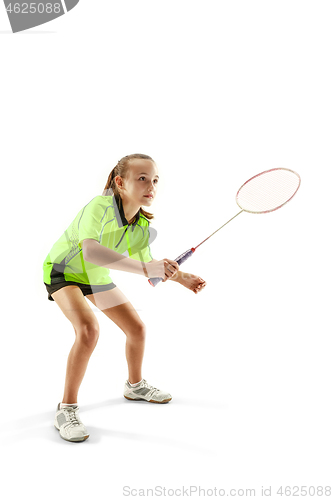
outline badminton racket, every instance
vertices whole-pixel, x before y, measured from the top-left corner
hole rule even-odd
[[[179,266],[192,256],[196,249],[232,220],[244,211],[256,214],[268,213],[276,210],[282,207],[294,197],[300,186],[301,180],[299,174],[292,170],[284,168],[275,168],[263,172],[251,178],[240,187],[236,195],[236,201],[241,210],[233,217],[198,245],[188,250],[175,259]],[[147,280],[154,288],[163,278],[158,277]]]

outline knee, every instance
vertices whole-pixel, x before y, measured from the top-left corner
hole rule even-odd
[[[94,349],[97,343],[99,336],[99,325],[97,324],[83,324],[77,331],[77,337],[80,343],[84,345],[85,347],[90,349]]]
[[[146,328],[144,324],[143,323],[139,323],[129,331],[127,332],[126,333],[127,337],[131,339],[129,340],[140,341],[144,341],[146,336]]]

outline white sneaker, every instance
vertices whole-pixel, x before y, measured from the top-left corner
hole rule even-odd
[[[135,387],[131,387],[127,379],[125,383],[124,392],[124,397],[129,400],[144,400],[153,403],[165,403],[169,402],[172,398],[170,394],[164,391],[158,389],[148,384],[144,378],[139,385]]]
[[[75,442],[83,441],[87,439],[89,435],[86,428],[83,424],[80,418],[79,413],[79,406],[77,405],[70,406],[60,409],[60,402],[57,407],[56,415],[55,416],[54,425],[59,432],[60,430],[60,436],[64,439],[68,441]]]

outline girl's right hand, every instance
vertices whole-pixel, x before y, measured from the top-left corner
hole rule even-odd
[[[145,264],[146,266],[149,278],[161,277],[163,282],[174,276],[178,272],[179,268],[178,263],[172,260],[166,258],[162,260]]]

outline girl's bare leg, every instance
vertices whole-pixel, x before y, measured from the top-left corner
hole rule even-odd
[[[142,378],[142,366],[144,353],[146,332],[146,328],[133,306],[121,291],[117,287],[111,290],[85,296],[108,317],[125,333],[126,337],[125,353],[128,366],[128,378],[130,383],[134,383],[139,382]]]
[[[71,322],[74,328],[76,337],[73,345],[68,356],[64,392],[62,403],[77,403],[78,392],[87,368],[88,362],[92,353],[96,346],[99,335],[99,325],[96,317],[86,301],[79,287],[75,286],[66,286],[53,293],[52,297],[65,315]]]

